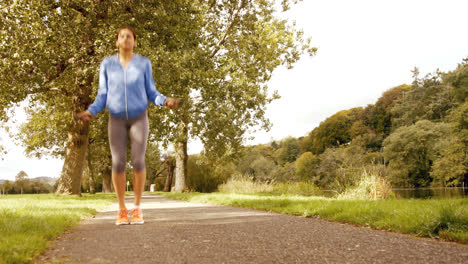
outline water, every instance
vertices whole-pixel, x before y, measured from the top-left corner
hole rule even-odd
[[[402,189],[396,188],[392,190],[397,198],[408,199],[442,199],[459,198],[468,197],[468,188],[454,187],[447,188],[441,187],[439,188],[414,188]]]

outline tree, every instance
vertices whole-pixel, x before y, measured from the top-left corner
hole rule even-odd
[[[113,52],[115,32],[120,25],[128,24],[136,28],[139,38],[139,53],[149,57],[153,63],[153,73],[158,89],[164,94],[186,98],[183,108],[178,111],[167,111],[163,109],[149,109],[153,119],[150,139],[167,143],[173,142],[176,149],[176,191],[181,191],[185,186],[187,154],[187,142],[190,137],[200,137],[205,146],[205,153],[213,158],[234,156],[240,145],[247,128],[258,125],[268,129],[269,123],[264,117],[265,105],[274,99],[267,96],[266,83],[277,66],[284,64],[291,67],[304,51],[312,55],[317,50],[309,47],[309,40],[304,40],[302,33],[274,15],[273,1],[190,1],[186,0],[144,1],[115,0],[111,1],[3,1],[0,7],[1,23],[0,55],[4,58],[1,62],[0,98],[2,107],[0,116],[3,121],[8,120],[7,110],[16,103],[28,99],[36,111],[29,122],[45,129],[55,123],[63,129],[50,139],[46,137],[36,137],[46,149],[53,148],[64,155],[65,160],[57,193],[80,194],[81,179],[89,142],[89,124],[71,118],[72,114],[87,108],[97,90],[97,66],[102,59]],[[282,1],[285,7],[292,1]]]
[[[467,149],[460,139],[450,134],[448,137],[442,137],[435,146],[435,151],[437,151],[437,158],[435,158],[430,174],[434,180],[432,185],[439,186],[460,186],[464,179],[468,171],[468,160]]]
[[[216,190],[217,186],[227,181],[234,173],[234,168],[233,164],[229,162],[225,163],[218,163],[214,164],[208,159],[202,155],[192,155],[189,157],[188,164],[189,168],[188,173],[187,184],[189,189],[199,192],[212,192]]]
[[[452,93],[455,101],[461,103],[465,102],[465,101],[468,96],[468,57],[462,60],[464,61],[458,65],[457,69],[444,75],[443,78],[444,82],[448,83],[452,88]]]
[[[369,127],[375,130],[376,134],[382,134],[386,137],[391,132],[392,126],[392,114],[391,109],[395,104],[411,86],[406,84],[403,84],[385,91],[382,95],[377,101],[375,105],[370,105],[364,109],[364,124]]]
[[[37,122],[44,127],[59,123],[54,117],[67,121],[62,125],[66,127],[67,134],[57,136],[58,141],[54,144],[48,145],[50,150],[51,145],[64,153],[65,161],[57,191],[59,193],[80,194],[81,177],[83,170],[85,154],[88,146],[88,138],[89,124],[72,119],[72,114],[85,108],[92,102],[91,97],[93,82],[97,71],[95,67],[111,45],[108,28],[103,22],[112,15],[105,2],[85,1],[80,4],[78,1],[3,1],[0,7],[2,20],[1,27],[1,41],[0,54],[4,59],[0,68],[2,76],[1,84],[2,110],[1,116],[3,120],[7,119],[5,109],[28,98],[32,107],[43,110],[31,119],[43,119]],[[118,7],[112,11],[121,12]],[[50,117],[46,113],[54,113]]]
[[[23,193],[23,188],[25,188],[29,182],[28,176],[26,172],[22,171],[20,171],[15,177],[15,186],[20,189],[21,193],[22,195]]]
[[[309,133],[308,137],[311,137],[306,141],[309,145],[304,147],[305,150],[317,155],[323,153],[326,148],[339,146],[348,143],[352,140],[352,135],[358,136],[363,132],[362,123],[357,121],[362,119],[363,108],[359,107],[352,109],[339,111],[330,117],[328,117],[325,121],[321,122],[319,126]],[[357,123],[353,126],[356,121]]]
[[[429,185],[433,180],[430,174],[432,165],[437,157],[435,147],[439,140],[450,133],[450,125],[443,123],[436,123],[426,120],[421,120],[410,126],[403,126],[399,128],[385,139],[383,143],[384,148],[383,155],[390,169],[390,181],[397,186],[412,187],[424,187]]]
[[[435,184],[447,186],[459,186],[468,179],[468,101],[452,111],[447,120],[450,122],[451,131],[439,140],[435,147],[437,153],[437,157],[432,167],[431,175],[434,179]]]
[[[97,89],[97,73],[99,61],[113,51],[115,30],[129,21],[140,26],[137,29],[147,46],[141,53],[145,55],[148,50],[163,56],[161,52],[166,47],[172,49],[179,44],[177,34],[181,34],[192,40],[192,36],[184,33],[191,32],[191,27],[167,17],[183,19],[188,22],[194,13],[189,1],[129,1],[125,0],[107,1],[45,1],[3,1],[0,7],[2,20],[0,53],[4,59],[0,68],[2,73],[1,90],[2,109],[0,113],[2,120],[8,120],[7,109],[18,102],[28,98],[35,110],[42,110],[34,113],[29,122],[33,126],[41,127],[43,131],[54,131],[53,127],[58,125],[62,128],[48,137],[41,137],[46,133],[30,136],[46,149],[56,148],[56,152],[64,154],[65,161],[57,191],[59,193],[79,194],[81,177],[85,164],[84,160],[88,145],[89,124],[71,119],[73,113],[84,110],[90,103]],[[173,27],[167,27],[168,24],[185,26],[183,32],[175,31]],[[42,154],[38,147],[36,152]]]
[[[299,149],[298,141],[296,138],[290,137],[286,137],[288,138],[283,139],[280,144],[281,147],[275,152],[275,157],[278,164],[282,166],[287,163],[291,163],[295,161],[298,155],[300,150]]]
[[[305,152],[298,158],[295,164],[296,166],[296,174],[304,181],[310,181],[314,183],[315,183],[319,180],[317,176],[318,176],[317,170],[320,165],[320,159],[316,156],[314,155],[310,152]]]
[[[416,78],[411,88],[404,91],[404,95],[397,100],[391,109],[392,117],[392,124],[395,129],[401,126],[407,126],[415,124],[418,120],[429,120],[438,122],[443,120],[447,115],[454,104],[453,98],[450,86],[443,82],[443,73],[438,71],[432,74],[429,74],[423,79]]]
[[[170,156],[168,156],[165,161],[166,169],[166,173],[167,173],[164,185],[164,187],[163,191],[165,192],[169,192],[171,191],[174,173],[175,167],[175,161],[174,157]]]
[[[276,168],[277,167],[273,161],[261,155],[262,156],[259,156],[254,160],[250,163],[250,168],[252,172],[251,175],[253,176],[253,180],[256,181],[271,181],[272,179],[272,173]]]
[[[319,155],[320,165],[316,170],[319,177],[316,179],[316,184],[322,187],[332,188],[340,192],[345,190],[348,187],[356,183],[360,179],[361,175],[360,173],[364,164],[363,158],[366,152],[360,145],[350,145],[348,146],[341,146],[337,148],[327,148],[323,153]]]
[[[183,136],[185,134],[200,138],[204,145],[204,155],[212,160],[221,159],[230,160],[238,154],[245,134],[248,128],[255,126],[268,129],[270,125],[264,116],[266,104],[278,97],[275,92],[272,98],[268,98],[266,82],[271,78],[272,71],[281,64],[289,67],[300,58],[301,54],[307,51],[312,56],[317,50],[309,46],[310,40],[304,40],[302,31],[297,31],[284,20],[275,17],[274,1],[254,1],[238,0],[236,1],[212,1],[207,5],[203,6],[206,15],[202,23],[202,32],[207,37],[202,39],[200,47],[204,47],[198,54],[202,54],[196,62],[192,62],[191,67],[202,64],[192,75],[192,89],[186,89],[184,95],[194,94],[198,97],[193,99],[193,107],[189,115],[181,114],[179,129],[181,136],[177,146],[178,151],[176,156],[177,164],[181,164],[185,161],[187,137]],[[176,169],[176,191],[181,191],[182,186],[177,184],[180,174],[184,171]],[[286,0],[282,3],[285,8],[292,2]]]
[[[276,168],[275,162],[271,156],[273,150],[267,147],[268,146],[259,145],[254,147],[248,147],[244,148],[242,156],[238,159],[236,165],[238,173],[239,172],[243,175],[251,177],[255,180],[271,180],[271,174]]]
[[[8,194],[9,190],[13,189],[12,188],[12,185],[10,181],[9,180],[5,180],[2,185],[3,193],[4,194]]]

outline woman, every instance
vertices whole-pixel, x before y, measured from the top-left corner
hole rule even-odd
[[[142,211],[140,207],[141,196],[146,181],[145,155],[149,128],[147,112],[149,100],[158,106],[165,106],[169,108],[176,108],[180,103],[180,99],[166,97],[157,91],[152,74],[152,66],[149,59],[134,53],[134,49],[137,44],[137,38],[134,30],[130,27],[123,27],[118,30],[116,44],[118,53],[103,60],[100,65],[99,86],[98,93],[95,100],[86,111],[78,113],[77,117],[86,122],[106,107],[110,113],[108,129],[110,146],[112,157],[112,176],[114,187],[117,193],[120,210],[115,225],[132,224],[144,224]],[[131,158],[133,169],[134,201],[134,207],[131,211],[131,220],[129,221],[127,208],[124,201],[126,181],[125,173],[127,140],[129,136],[131,143]]]

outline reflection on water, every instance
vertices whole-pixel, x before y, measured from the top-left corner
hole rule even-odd
[[[442,187],[438,188],[422,188],[404,189],[400,189],[396,188],[392,190],[397,198],[410,199],[440,199],[459,198],[468,197],[468,188],[455,187],[447,188]]]
[[[442,199],[459,198],[468,197],[468,188],[457,187],[453,187],[447,188],[442,187],[438,188],[397,188],[391,189],[395,195],[397,199]],[[318,195],[331,198],[336,197],[337,192],[333,190],[322,190]]]

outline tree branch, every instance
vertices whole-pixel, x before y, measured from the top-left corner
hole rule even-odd
[[[210,10],[214,8],[214,7],[217,2],[217,0],[212,0],[210,4],[210,9],[209,7]]]
[[[51,87],[47,89],[44,89],[45,86],[50,86],[56,79],[60,77],[60,76],[72,62],[70,58],[69,60],[63,60],[62,62],[52,65],[57,68],[57,72],[55,75],[51,76],[52,75],[47,75],[47,80],[41,86],[41,88],[36,89],[30,94],[44,93],[42,92],[53,91],[58,91],[62,93],[67,96],[69,95],[69,94],[67,90],[56,87]]]
[[[82,17],[87,17],[89,13],[89,12],[82,7],[73,3],[70,3],[70,7],[75,10],[79,12],[84,16]]]
[[[155,178],[159,177],[159,175],[167,169],[164,168],[162,169],[158,172],[154,175],[156,175]]]
[[[240,11],[246,6],[247,2],[247,0],[242,0],[237,10],[231,14],[230,18],[231,22],[229,26],[227,27],[225,32],[223,36],[215,46],[215,47],[211,53],[210,56],[210,58],[214,57],[220,49],[223,44],[225,43],[226,39],[229,34],[231,30],[238,20]]]

